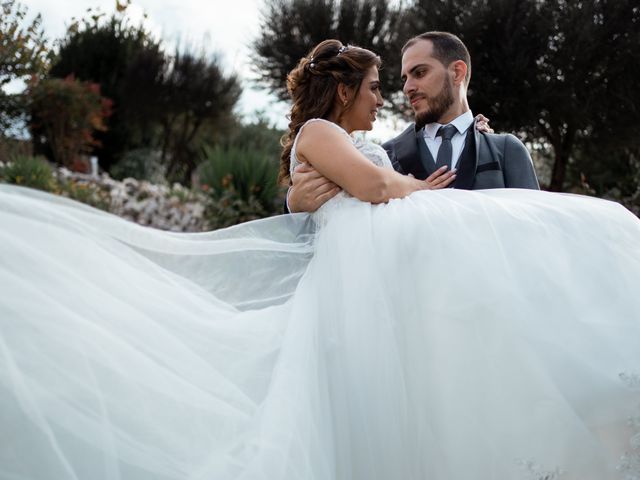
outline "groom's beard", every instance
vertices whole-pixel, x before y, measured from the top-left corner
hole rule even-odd
[[[433,97],[425,96],[429,106],[427,110],[415,113],[415,118],[416,130],[423,128],[426,124],[439,122],[442,116],[444,115],[454,102],[452,84],[449,79],[446,79],[440,92]]]

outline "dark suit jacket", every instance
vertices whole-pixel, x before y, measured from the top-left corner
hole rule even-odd
[[[490,134],[478,132],[474,123],[465,143],[465,151],[471,138],[474,144],[468,146],[474,148],[473,154],[461,159],[457,166],[458,172],[453,187],[461,189],[516,188],[540,189],[530,155],[521,141],[511,134]],[[396,137],[383,144],[395,169],[402,174],[410,174],[419,179],[426,179],[435,169],[435,165],[429,154],[429,162],[424,158],[426,147],[417,142],[424,142],[422,130],[416,131],[413,123],[406,130]]]

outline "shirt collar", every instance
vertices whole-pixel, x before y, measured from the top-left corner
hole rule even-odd
[[[473,124],[474,118],[472,112],[469,110],[459,116],[449,123],[450,124],[455,126],[460,134],[462,134],[467,131],[469,127]],[[424,131],[424,138],[435,139],[438,129],[443,125],[439,123],[430,123],[425,126]]]

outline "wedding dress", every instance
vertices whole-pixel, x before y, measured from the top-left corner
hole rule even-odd
[[[628,480],[640,477],[640,221],[618,204],[581,196],[519,190],[463,191],[424,191],[375,207],[342,193],[314,215],[296,214],[261,220],[204,234],[175,234],[145,228],[75,202],[28,189],[2,185],[0,193],[0,480],[518,480]],[[381,147],[354,141],[365,155],[380,166],[391,168]]]

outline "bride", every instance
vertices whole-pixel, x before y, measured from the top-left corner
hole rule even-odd
[[[283,178],[300,162],[308,163],[344,190],[314,214],[285,215],[204,234],[173,234],[142,227],[72,201],[18,187],[0,187],[0,480],[123,479],[405,480],[632,479],[640,475],[640,281],[640,221],[618,204],[592,198],[515,189],[468,191],[445,189],[456,173],[440,171],[423,181],[395,173],[382,148],[353,139],[351,131],[370,128],[381,103],[376,55],[332,40],[319,44],[289,75],[293,100],[291,130],[284,152]]]

